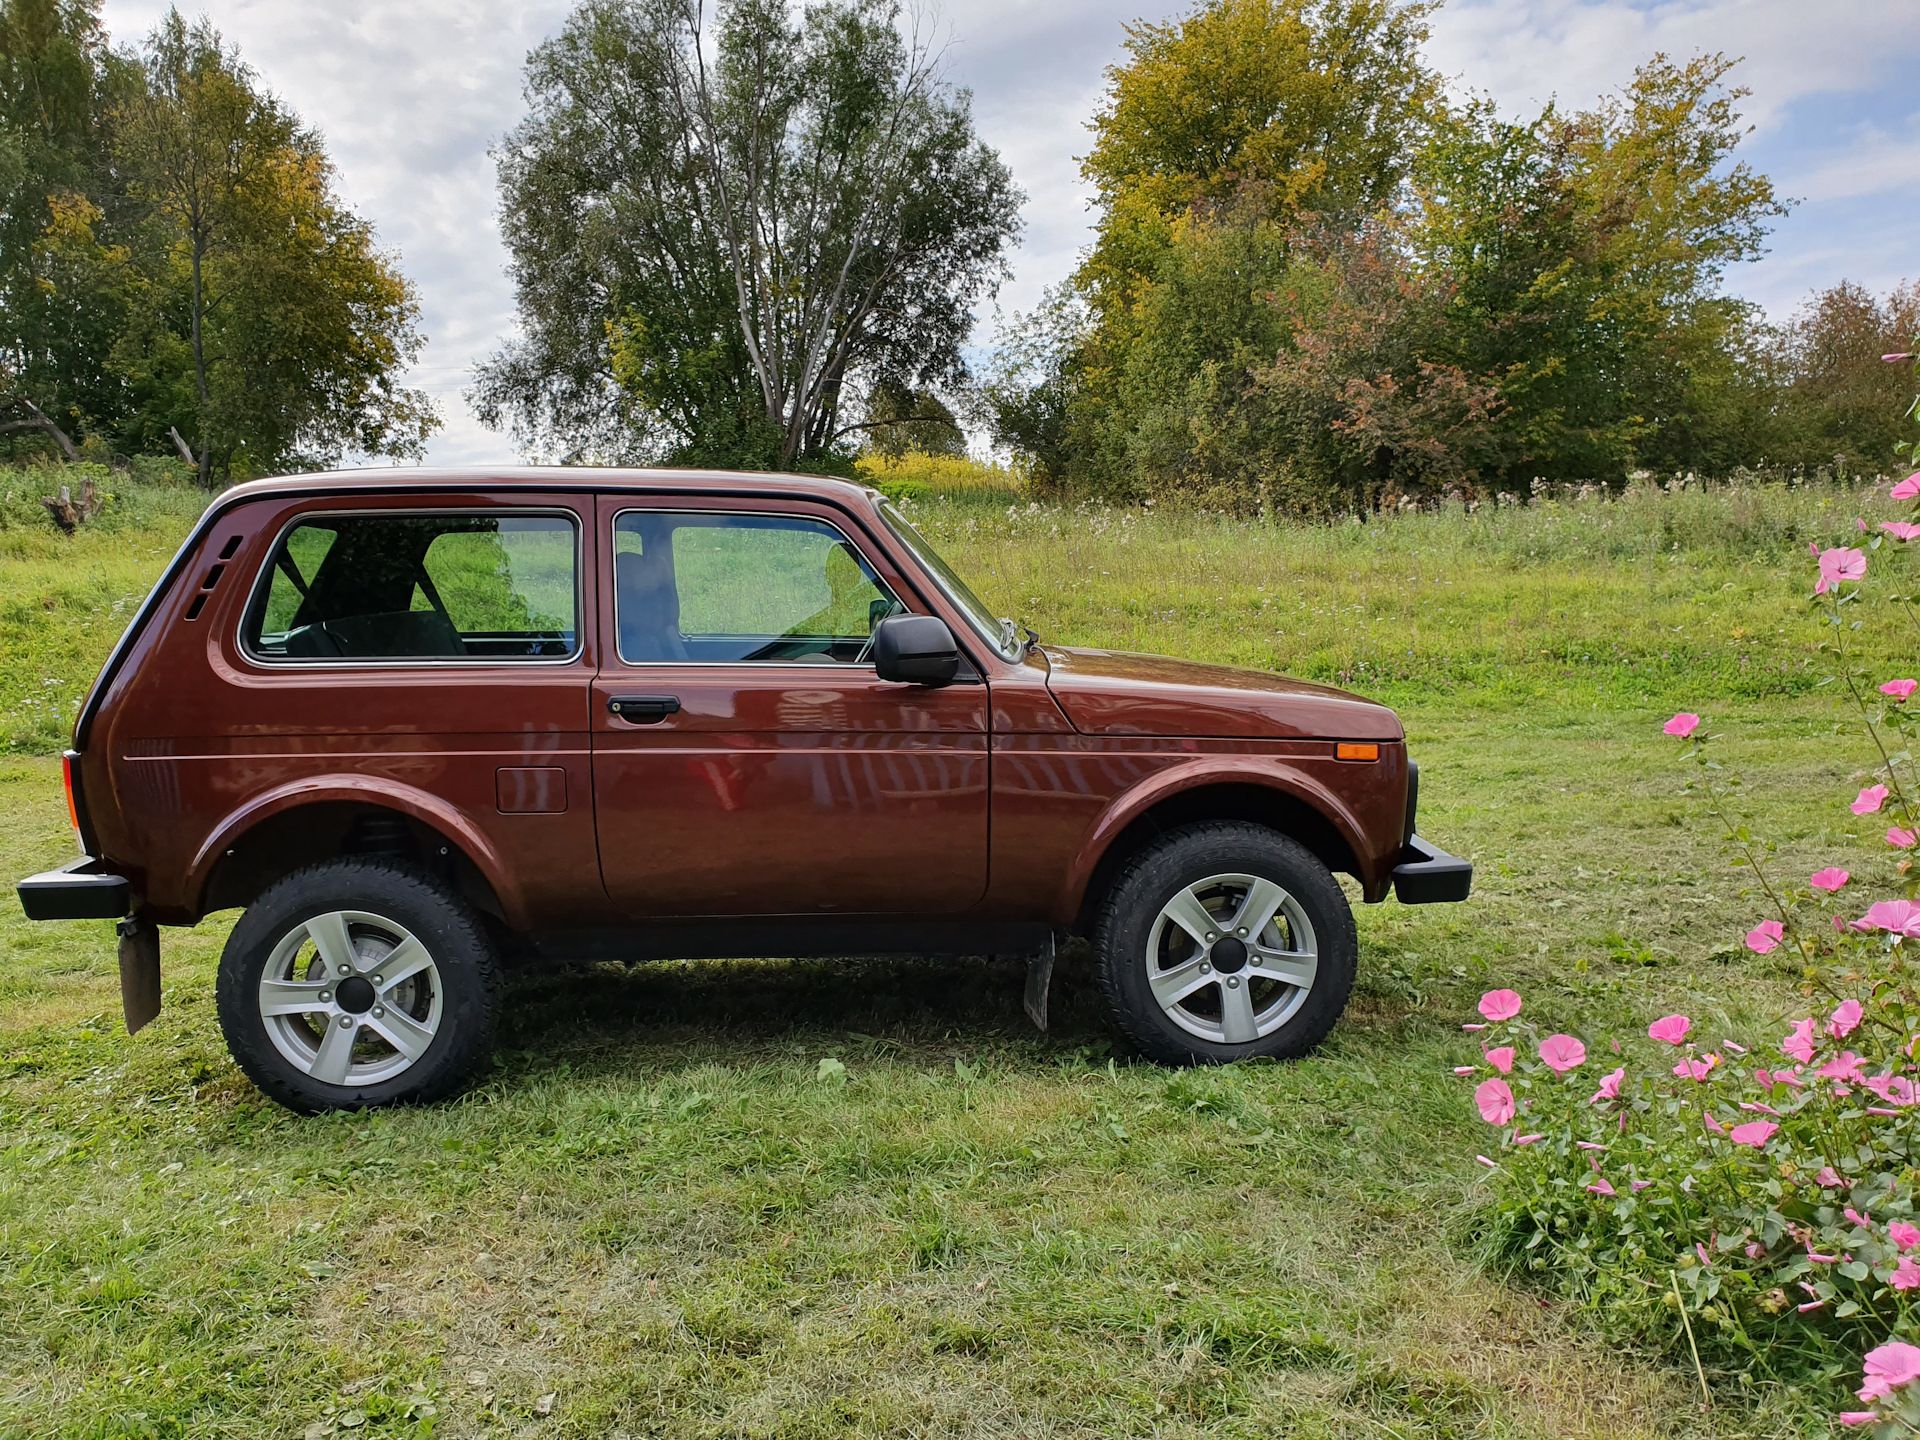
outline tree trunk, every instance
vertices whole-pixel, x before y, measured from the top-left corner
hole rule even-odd
[[[204,240],[196,235],[192,251],[192,293],[191,340],[200,410],[201,447],[197,463],[198,482],[203,490],[211,489],[211,448],[206,433],[210,394],[207,382],[203,340],[203,317],[204,301],[202,263],[205,250]]]
[[[0,410],[17,409],[24,411],[27,419],[0,424],[0,434],[27,430],[39,430],[52,438],[68,462],[80,463],[81,457],[76,447],[68,435],[30,400],[21,395],[0,401]]]

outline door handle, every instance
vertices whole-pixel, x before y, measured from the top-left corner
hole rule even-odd
[[[608,709],[613,716],[633,724],[655,724],[682,710],[678,697],[670,695],[617,695],[609,698]]]

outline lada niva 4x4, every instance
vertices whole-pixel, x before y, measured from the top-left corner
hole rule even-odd
[[[1368,903],[1464,900],[1472,869],[1415,835],[1417,776],[1393,711],[1352,694],[1261,672],[1049,644],[991,611],[894,506],[870,488],[817,477],[570,468],[307,475],[238,485],[209,508],[113,652],[80,711],[64,768],[82,859],[17,887],[32,919],[116,918],[128,1029],[160,1007],[159,928],[240,907],[217,974],[218,1015],[236,1062],[267,1095],[302,1112],[429,1100],[454,1092],[488,1057],[509,962],[744,955],[1050,953],[1057,934],[1086,934],[1114,1022],[1148,1058],[1175,1064],[1301,1055],[1326,1036],[1350,996],[1358,949],[1341,871]]]

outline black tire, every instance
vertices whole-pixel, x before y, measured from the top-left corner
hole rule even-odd
[[[479,913],[422,871],[390,858],[364,857],[325,862],[294,872],[270,887],[246,910],[229,937],[218,971],[217,1002],[221,1024],[234,1061],[267,1096],[304,1115],[439,1100],[467,1085],[490,1058],[499,1005],[499,961],[496,947]],[[271,961],[288,993],[331,984],[339,989],[316,992],[313,1010],[270,1017],[262,982]],[[331,973],[315,937],[345,912],[337,933],[346,937],[359,987],[351,994]],[[429,963],[401,982],[379,974],[379,956],[397,954],[407,938],[419,943]],[[311,1046],[311,1069],[338,1069],[340,1047],[347,1054],[340,1084],[318,1077],[294,1059]],[[335,1019],[346,1037],[321,1060]],[[410,1057],[389,1034],[421,1049]],[[391,988],[376,992],[374,979]]]
[[[1217,1064],[1256,1058],[1294,1058],[1308,1053],[1326,1037],[1346,1007],[1357,969],[1357,937],[1348,900],[1327,867],[1301,844],[1253,822],[1208,822],[1173,830],[1137,854],[1116,874],[1097,911],[1094,933],[1098,979],[1115,1024],[1145,1057],[1169,1065]],[[1161,913],[1195,886],[1200,901],[1230,921],[1255,892],[1253,885],[1205,884],[1228,876],[1271,882],[1288,896],[1270,925],[1249,938],[1276,937],[1270,950],[1298,950],[1310,937],[1316,958],[1308,984],[1287,984],[1280,973],[1306,977],[1304,961],[1279,957],[1260,963],[1250,947],[1222,929],[1211,948]],[[1172,995],[1189,983],[1199,988],[1170,1008],[1154,994],[1154,974]],[[1247,1007],[1227,1016],[1229,983]],[[1254,1039],[1226,1040],[1230,1023],[1243,1032],[1260,1029]]]

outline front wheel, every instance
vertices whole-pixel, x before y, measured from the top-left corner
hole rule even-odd
[[[1325,865],[1294,840],[1256,824],[1218,821],[1171,831],[1128,863],[1111,886],[1098,915],[1095,938],[1102,989],[1116,1023],[1147,1057],[1163,1063],[1182,1065],[1298,1057],[1322,1041],[1346,1007],[1357,969],[1357,937],[1347,899]]]
[[[490,1055],[497,1005],[497,960],[491,939],[472,908],[421,872],[385,858],[356,858],[323,863],[291,874],[262,894],[237,922],[222,956],[216,990],[220,1019],[231,1053],[241,1068],[269,1097],[303,1114],[441,1099],[466,1084]]]

